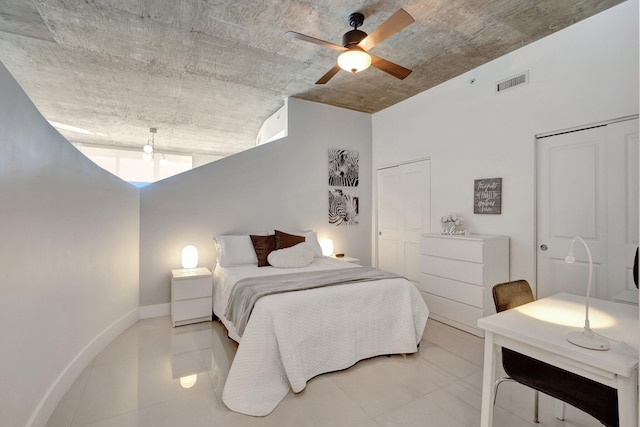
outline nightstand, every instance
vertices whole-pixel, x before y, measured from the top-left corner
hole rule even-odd
[[[339,257],[338,257],[332,256],[336,259],[355,264],[360,264],[360,259],[352,257],[347,256]]]
[[[207,268],[201,267],[190,269],[175,269],[171,270],[172,275],[171,280],[171,312],[172,324],[174,327],[197,322],[210,321],[212,318],[212,272]]]

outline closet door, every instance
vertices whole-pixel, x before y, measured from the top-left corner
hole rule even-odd
[[[608,300],[629,287],[633,257],[638,240],[638,120],[632,120],[541,138],[537,142],[537,240],[538,244],[537,271],[537,297],[541,298],[559,292],[585,294],[589,267],[585,248],[578,240],[574,247],[576,264],[566,264],[565,259],[573,236],[581,236],[588,245],[593,258],[593,273],[592,296]]]
[[[400,274],[415,282],[420,282],[420,233],[430,232],[430,160],[423,160],[404,164],[378,170],[377,175],[377,259],[378,268]]]

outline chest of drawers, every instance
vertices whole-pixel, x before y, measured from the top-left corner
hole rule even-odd
[[[212,274],[210,270],[203,267],[192,269],[176,269],[172,270],[171,283],[171,310],[172,326],[178,326],[205,321],[210,321],[212,318]]]
[[[472,235],[468,237],[433,234],[421,234],[421,278],[418,287],[430,311],[430,317],[434,319],[479,336],[484,336],[483,330],[477,327],[477,320],[495,312],[491,288],[496,284],[509,281],[509,236],[487,235]]]

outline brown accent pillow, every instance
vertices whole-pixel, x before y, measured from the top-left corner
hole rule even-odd
[[[289,234],[275,229],[275,249],[282,249],[294,246],[298,244],[306,241],[305,237],[296,235]]]
[[[258,260],[258,267],[266,266],[270,265],[267,259],[268,255],[275,249],[275,235],[269,235],[265,236],[257,235],[250,235],[251,240]]]

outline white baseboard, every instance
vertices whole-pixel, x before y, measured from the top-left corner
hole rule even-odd
[[[139,319],[144,319],[157,317],[166,316],[171,314],[171,303],[166,303],[164,304],[148,305],[139,307]]]
[[[82,372],[97,355],[110,343],[123,332],[134,324],[139,318],[139,308],[136,307],[106,328],[85,346],[57,377],[49,388],[29,419],[26,425],[28,427],[44,427],[57,406],[67,391]]]

